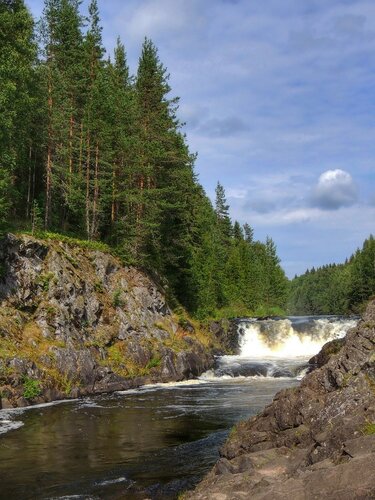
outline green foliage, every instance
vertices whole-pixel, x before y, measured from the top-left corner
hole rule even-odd
[[[123,305],[123,301],[121,297],[122,293],[123,292],[119,289],[118,289],[114,291],[112,303],[113,307],[122,307]]]
[[[333,264],[309,270],[303,275],[294,278],[290,284],[288,307],[289,312],[293,314],[341,314],[358,313],[362,311],[366,302],[375,292],[375,241],[371,234],[365,241],[361,250],[356,251],[345,264]]]
[[[363,429],[363,433],[366,435],[371,435],[375,434],[375,422],[367,422]]]
[[[97,281],[96,283],[95,281],[94,288],[97,293],[103,293],[104,291],[103,283],[101,281]]]
[[[145,370],[149,370],[156,367],[158,367],[161,363],[161,358],[159,357],[153,357],[147,364],[145,368],[147,369]]]
[[[37,231],[41,231],[41,230],[43,226],[43,220],[41,215],[41,211],[38,204],[37,200],[34,199],[32,204],[31,213],[31,234],[34,235]]]
[[[90,0],[87,17],[80,13],[80,2],[76,0],[46,0],[38,34],[34,32],[34,23],[23,1],[0,2],[0,78],[2,84],[0,90],[0,229],[19,221],[37,237],[89,249],[115,253],[126,263],[139,266],[151,272],[166,290],[170,303],[181,304],[197,318],[225,314],[249,314],[259,308],[271,309],[285,307],[287,280],[280,266],[273,241],[269,238],[265,244],[254,240],[254,230],[247,224],[231,223],[224,187],[218,182],[214,207],[197,181],[194,171],[195,154],[190,152],[177,115],[179,99],[171,95],[168,71],[160,60],[156,46],[147,37],[143,42],[136,75],[130,76],[124,44],[118,38],[112,59],[104,56],[99,10],[96,0]],[[121,291],[116,291],[113,298],[114,307],[122,306]],[[70,251],[65,256],[76,269],[79,264]],[[40,283],[48,291],[49,281],[42,277]],[[38,59],[35,41],[38,37],[40,43]],[[98,283],[94,289],[100,294],[103,287]]]
[[[50,272],[51,273],[42,274],[38,276],[37,282],[41,287],[44,292],[48,292],[51,280],[55,278],[55,277],[54,273]]]
[[[23,376],[23,396],[27,399],[32,399],[36,397],[41,394],[42,387],[41,386],[41,382],[38,380],[25,376],[24,378]]]

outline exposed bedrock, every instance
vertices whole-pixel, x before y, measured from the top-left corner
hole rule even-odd
[[[350,330],[342,343],[330,344],[313,361],[319,367],[306,376],[299,387],[285,390],[278,393],[271,404],[260,414],[245,422],[238,424],[221,450],[221,457],[213,469],[194,492],[187,494],[185,498],[218,500],[247,499],[339,499],[375,499],[375,300],[369,305],[363,318],[355,329]]]
[[[69,397],[125,389],[156,381],[176,381],[196,376],[213,365],[213,353],[219,344],[212,333],[198,331],[186,320],[182,321],[170,311],[162,291],[146,274],[132,267],[123,267],[117,259],[107,253],[51,240],[43,241],[27,236],[17,236],[9,234],[0,241],[0,407],[21,406]]]

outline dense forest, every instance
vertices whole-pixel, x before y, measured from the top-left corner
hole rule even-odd
[[[348,314],[362,312],[366,302],[371,296],[375,295],[375,240],[371,235],[363,244],[362,249],[358,249],[344,264],[332,264],[315,269],[307,270],[305,274],[294,278],[290,284],[288,311],[293,314]]]
[[[48,231],[87,240],[107,243],[124,261],[147,269],[160,279],[169,292],[172,303],[181,304],[199,319],[220,312],[265,314],[285,307],[288,282],[280,266],[274,242],[269,237],[265,243],[255,241],[252,227],[231,221],[224,188],[218,182],[214,206],[206,195],[194,172],[195,155],[190,152],[178,116],[178,99],[171,97],[168,74],[152,41],[146,38],[142,46],[136,75],[130,74],[124,45],[119,38],[112,57],[107,57],[103,42],[97,0],[91,0],[87,16],[80,12],[80,0],[46,0],[42,19],[35,23],[23,0],[1,0],[0,6],[0,220],[2,231],[18,229],[38,234]]]

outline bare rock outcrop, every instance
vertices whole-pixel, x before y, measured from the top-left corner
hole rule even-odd
[[[363,318],[355,328],[348,332],[342,346],[335,346],[336,354],[329,349],[329,356],[318,357],[321,366],[306,376],[298,387],[281,391],[261,414],[237,425],[221,451],[221,457],[213,469],[194,492],[187,494],[186,498],[201,500],[266,499],[280,499],[290,498],[294,500],[327,499],[344,500],[375,498],[375,300],[369,305]]]
[[[30,236],[17,236],[9,234],[0,241],[0,407],[21,406],[69,397],[124,389],[155,381],[176,381],[198,375],[213,365],[213,335],[196,332],[192,325],[188,329],[169,309],[162,290],[144,273],[132,267],[123,267],[119,260],[108,253],[57,240],[39,240]]]

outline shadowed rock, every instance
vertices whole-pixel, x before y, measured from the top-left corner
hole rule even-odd
[[[325,346],[314,361],[319,367],[302,379],[300,387],[284,390],[278,393],[271,404],[260,414],[238,425],[221,450],[221,459],[194,492],[187,494],[186,498],[199,500],[268,499],[310,500],[320,498],[336,500],[369,499],[375,497],[375,300],[369,304],[363,319],[349,332],[343,341]]]

